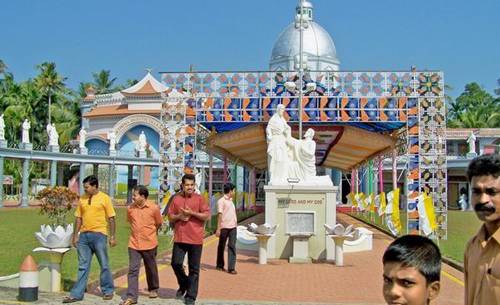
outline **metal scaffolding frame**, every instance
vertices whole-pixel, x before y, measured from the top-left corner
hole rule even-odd
[[[191,146],[191,150],[185,150],[184,166],[188,171],[193,168],[192,157],[195,149],[196,125],[224,126],[224,124],[235,124],[233,129],[252,124],[265,122],[274,114],[277,104],[286,105],[286,117],[291,124],[302,123],[351,125],[377,132],[388,133],[397,130],[402,131],[400,143],[405,143],[400,150],[406,158],[407,233],[419,233],[420,229],[417,208],[417,200],[424,191],[432,196],[436,210],[438,226],[436,237],[446,240],[447,232],[447,172],[445,135],[446,131],[446,115],[443,73],[438,71],[305,71],[301,79],[300,72],[294,71],[191,72],[161,72],[163,83],[170,88],[184,94],[183,103],[186,108],[184,122],[195,130],[179,144],[180,147]],[[172,104],[177,97],[165,96],[163,105]],[[302,99],[300,92],[296,88],[303,92]],[[182,163],[177,163],[179,169]],[[291,82],[296,85],[289,86]],[[163,147],[165,152],[168,147]]]

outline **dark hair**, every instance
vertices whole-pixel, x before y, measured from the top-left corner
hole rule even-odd
[[[224,184],[223,188],[224,194],[227,194],[236,188],[235,187],[232,183],[227,183],[225,184]]]
[[[188,180],[195,181],[196,179],[195,180],[195,175],[191,174],[184,174],[181,180],[183,185],[187,179]]]
[[[87,183],[92,186],[98,187],[99,183],[98,182],[98,178],[94,175],[89,175],[91,176],[87,176],[83,181],[83,184]]]
[[[404,235],[393,241],[385,251],[383,257],[383,264],[390,263],[400,263],[404,267],[412,267],[418,270],[426,279],[427,285],[435,281],[440,281],[441,261],[441,256],[439,248],[435,245],[433,241],[426,237],[417,235]]]
[[[467,177],[469,182],[471,182],[473,176],[488,176],[490,175],[496,178],[500,177],[500,155],[496,154],[491,154],[489,155],[482,155],[472,160],[469,165],[467,171]]]
[[[467,191],[465,187],[462,187],[460,190],[460,194],[462,195],[463,194],[467,195]]]
[[[149,194],[149,192],[146,186],[142,185],[138,185],[134,187],[134,191],[137,191],[139,195],[143,196],[146,200],[148,198]]]

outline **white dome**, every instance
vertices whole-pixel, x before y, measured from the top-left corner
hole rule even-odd
[[[339,61],[334,43],[328,32],[318,24],[312,21],[312,4],[304,0],[302,8],[311,10],[310,16],[304,16],[304,23],[308,25],[303,29],[303,50],[307,57],[307,68],[310,70],[338,70]],[[279,36],[273,47],[270,63],[270,70],[294,70],[294,59],[299,58],[300,48],[300,31],[297,21],[290,24]],[[300,9],[297,9],[296,21],[298,18]]]

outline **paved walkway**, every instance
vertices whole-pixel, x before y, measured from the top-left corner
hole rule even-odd
[[[218,239],[213,236],[206,239],[203,251],[198,304],[235,304],[317,304],[372,305],[385,304],[381,293],[382,281],[382,267],[381,260],[383,252],[393,238],[371,228],[374,233],[373,252],[347,253],[344,257],[344,267],[337,267],[329,263],[291,264],[284,260],[270,260],[267,265],[258,265],[258,257],[253,253],[238,251],[237,267],[238,275],[232,275],[215,270],[216,250]],[[456,305],[463,304],[463,274],[447,265],[443,265],[441,294],[433,305]],[[145,294],[139,298],[139,304],[183,304],[173,299],[177,286],[175,277],[170,266],[170,255],[159,258],[160,284],[159,299],[149,300]],[[103,301],[95,295],[98,291],[92,291],[80,305],[95,304],[117,304],[126,291],[126,275],[115,280],[116,289],[115,301]],[[39,304],[60,304],[63,294],[41,294]],[[2,302],[2,300],[15,300],[16,291],[0,290],[0,304],[18,304],[13,301]],[[338,214],[338,221],[344,223],[352,223],[356,226],[367,226],[344,214]],[[141,271],[140,288],[144,289],[146,285],[144,276]],[[254,222],[264,222],[262,213]]]

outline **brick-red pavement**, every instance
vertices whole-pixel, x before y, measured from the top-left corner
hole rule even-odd
[[[381,260],[384,250],[393,238],[369,227],[374,233],[373,250],[368,252],[346,253],[344,257],[344,267],[337,267],[332,264],[323,262],[310,264],[290,264],[284,260],[270,260],[267,265],[258,265],[258,259],[256,254],[243,251],[238,251],[237,267],[238,275],[232,275],[215,270],[216,250],[218,239],[213,236],[206,239],[203,251],[199,293],[199,300],[230,300],[253,301],[297,302],[338,303],[354,304],[358,303],[373,304],[385,304],[381,293],[382,281],[382,267]],[[443,265],[442,284],[441,293],[434,305],[455,305],[463,304],[463,274],[446,265]],[[169,255],[160,259],[160,297],[174,297],[177,286],[174,274],[169,264]],[[353,223],[357,226],[367,226],[344,214],[338,213],[338,222]],[[115,280],[115,284],[124,292],[126,285],[126,275]],[[142,275],[140,286],[145,289],[145,279]],[[261,214],[256,223],[264,218]]]

